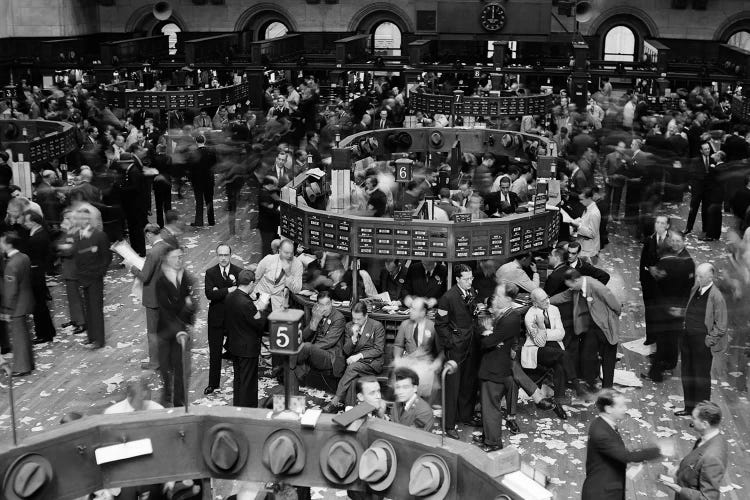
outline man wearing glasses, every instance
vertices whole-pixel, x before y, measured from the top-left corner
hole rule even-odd
[[[470,268],[464,264],[459,264],[454,267],[457,283],[440,298],[438,302],[435,324],[438,336],[445,353],[446,360],[454,360],[459,368],[453,373],[447,376],[444,389],[445,393],[445,435],[454,439],[459,439],[455,426],[457,419],[473,425],[473,411],[477,386],[476,346],[473,337],[477,309],[475,301],[476,293],[472,286],[473,274]]]

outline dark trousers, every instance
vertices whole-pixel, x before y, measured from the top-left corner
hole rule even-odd
[[[8,323],[0,321],[0,348],[3,354],[11,352],[11,347],[10,340],[8,334]]]
[[[174,337],[170,339],[159,337],[158,341],[159,367],[164,387],[163,401],[176,407],[184,405],[185,401],[184,376],[182,357],[182,349]]]
[[[78,281],[74,279],[65,279],[66,293],[69,309],[70,321],[77,325],[83,325],[86,323],[85,314],[83,306],[83,301],[79,287]]]
[[[378,375],[382,369],[382,366],[372,366],[368,363],[357,361],[347,366],[342,376],[339,381],[336,392],[336,396],[340,402],[353,402],[351,401],[346,401],[346,397],[349,392],[350,388],[357,378],[363,375]]]
[[[226,331],[223,326],[208,326],[208,333],[209,357],[209,376],[208,385],[214,387],[219,387],[221,379],[222,355],[223,345],[226,335]]]
[[[458,363],[458,369],[452,374],[446,376],[445,387],[444,386],[446,406],[443,410],[445,413],[446,430],[453,430],[457,421],[468,422],[472,420],[476,398],[477,386],[478,381],[477,374],[477,367],[474,355],[469,355],[462,359],[458,359],[452,358],[449,353],[448,359],[452,359]]]
[[[653,279],[649,280],[648,277],[644,277],[641,284],[644,306],[644,315],[646,331],[646,343],[649,344],[656,342],[656,335],[660,327],[659,322],[659,316],[661,308],[655,292],[655,284]]]
[[[143,211],[146,215],[151,213],[151,193],[153,188],[154,182],[154,176],[144,176],[145,194],[143,198]]]
[[[80,287],[83,289],[87,329],[87,336],[89,340],[95,343],[97,347],[103,347],[105,340],[103,302],[104,287],[103,277],[89,283],[80,283]]]
[[[690,207],[686,227],[686,231],[692,231],[697,215],[699,206],[701,209],[701,216],[703,228],[705,232],[708,218],[707,205],[704,201],[705,195],[705,190],[702,183],[691,182],[691,192]]]
[[[569,365],[572,371],[571,374],[574,379],[579,379],[583,378],[583,371],[580,360],[581,336],[574,333],[572,326],[570,328],[566,328],[566,333],[563,342],[569,361]]]
[[[512,376],[508,376],[502,382],[498,382],[485,380],[481,381],[481,394],[482,416],[484,439],[485,444],[490,445],[502,445],[502,428],[503,422],[501,410],[501,400],[505,395],[507,412],[510,414],[510,402],[518,400],[518,390]]]
[[[226,185],[226,189],[228,201],[228,218],[229,232],[230,236],[236,234],[236,214],[238,202],[241,190],[245,180],[241,177]]]
[[[147,336],[147,340],[149,360],[149,364],[152,369],[158,369],[159,365],[158,346],[158,340],[157,329],[159,309],[157,308],[145,307],[146,313]]]
[[[618,217],[620,208],[622,198],[623,186],[614,186],[610,184],[606,184],[606,194],[608,203],[611,207],[611,213],[613,217]]]
[[[300,380],[308,374],[311,368],[317,371],[322,372],[327,374],[332,372],[333,366],[331,357],[329,352],[310,342],[304,342],[300,347],[300,351],[290,362],[298,380]]]
[[[566,352],[561,348],[557,342],[547,342],[545,346],[538,349],[537,356],[537,362],[544,366],[553,368],[554,372],[553,378],[554,384],[554,397],[556,402],[560,402],[565,395],[567,381],[571,379],[572,366]]]
[[[13,347],[13,372],[21,373],[30,371],[35,369],[34,357],[28,323],[28,316],[25,315],[21,316],[13,316],[7,324],[10,331]]]
[[[642,200],[642,188],[640,182],[628,182],[625,197],[625,217],[627,221],[632,223],[637,222],[640,212],[640,204]]]
[[[723,215],[721,202],[716,200],[712,201],[704,200],[704,206],[706,206],[706,213],[704,229],[707,238],[720,239],[721,231],[722,215]]]
[[[519,360],[520,358],[520,352],[513,361],[512,370],[514,380],[519,388],[523,389],[528,396],[532,396],[539,388],[538,386],[529,376],[524,370]],[[513,411],[508,415],[516,415],[516,403],[514,402],[512,408]]]
[[[47,302],[49,294],[45,280],[45,271],[40,268],[33,268],[31,277],[32,291],[35,302],[33,312],[33,319],[36,338],[44,340],[52,340],[56,333]]]
[[[611,345],[607,340],[603,332],[597,326],[593,325],[588,331],[582,334],[580,358],[583,372],[583,379],[592,387],[599,375],[600,369],[599,357],[601,358],[602,384],[602,388],[611,388],[613,384],[614,372],[616,360],[617,345]]]
[[[163,228],[166,211],[171,210],[171,183],[167,182],[158,182],[154,184],[154,189],[155,207],[157,224]]]
[[[128,236],[130,244],[134,251],[143,257],[146,253],[145,237],[144,230],[147,219],[145,215],[142,211],[142,207],[124,205],[123,208],[125,212],[126,219],[128,230]]]
[[[233,388],[233,406],[258,408],[258,357],[241,357],[233,356],[234,375]]]
[[[214,183],[198,183],[194,186],[195,200],[196,198],[195,211],[195,216],[194,225],[203,225],[203,219],[204,203],[206,207],[208,225],[215,225],[213,200],[214,188]]]
[[[705,344],[705,333],[693,334],[686,332],[683,339],[681,347],[682,364],[681,371],[685,409],[691,411],[699,402],[710,399],[711,391],[711,378],[710,374],[712,361],[712,355],[710,350]]]
[[[273,240],[279,238],[279,237],[275,230],[270,232],[261,230],[260,232],[261,236],[261,256],[265,256],[271,254],[271,244]]]

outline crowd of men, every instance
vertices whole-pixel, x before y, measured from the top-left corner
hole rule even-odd
[[[308,77],[298,87],[268,88],[263,114],[224,105],[211,117],[207,110],[160,112],[156,110],[111,110],[81,86],[55,87],[49,96],[21,82],[16,98],[2,110],[4,117],[64,120],[75,124],[80,148],[71,155],[36,172],[33,197],[22,196],[4,156],[0,165],[0,215],[4,221],[0,245],[4,254],[2,302],[5,331],[0,337],[4,354],[14,349],[13,375],[26,376],[35,368],[31,344],[50,342],[57,333],[48,306],[47,274],[59,273],[65,283],[70,325],[76,333],[87,333],[86,345],[96,350],[106,343],[103,309],[104,277],[111,263],[110,244],[126,238],[143,263],[127,262],[133,275],[142,281],[149,359],[142,367],[161,373],[165,406],[184,405],[190,342],[207,336],[210,355],[207,395],[221,388],[222,358],[233,360],[235,406],[257,406],[262,337],[267,331],[267,313],[287,307],[292,296],[305,288],[316,295],[301,351],[290,362],[299,380],[316,371],[335,380],[336,388],[325,410],[335,412],[365,399],[383,379],[394,389],[390,419],[428,430],[433,428],[432,410],[444,361],[456,363],[444,386],[445,436],[458,439],[457,422],[483,428],[477,444],[490,453],[503,447],[502,429],[521,432],[515,418],[520,387],[538,408],[568,419],[564,405],[573,393],[583,398],[613,387],[622,305],[606,285],[610,276],[596,265],[606,243],[609,218],[618,219],[624,201],[624,220],[645,243],[639,269],[644,298],[647,342],[657,345],[647,377],[657,383],[681,360],[685,407],[676,413],[718,426],[718,420],[702,401],[710,399],[711,375],[727,345],[727,308],[713,264],[695,265],[685,247],[685,236],[693,230],[699,207],[705,241],[719,239],[724,210],[734,213],[740,233],[749,226],[750,178],[732,183],[750,154],[750,134],[733,119],[722,95],[700,87],[686,93],[678,108],[656,116],[644,96],[633,92],[617,102],[604,86],[580,112],[562,91],[549,115],[500,120],[498,127],[547,137],[550,141],[526,150],[528,160],[513,165],[506,156],[463,154],[458,178],[445,182],[446,163],[436,166],[414,153],[414,178],[397,197],[386,181],[394,166],[356,172],[352,210],[385,217],[397,208],[419,211],[425,198],[434,200],[436,219],[465,211],[475,218],[507,216],[522,208],[534,192],[536,154],[558,154],[560,161],[562,227],[558,244],[547,255],[520,255],[509,261],[454,265],[451,284],[444,263],[391,260],[366,262],[355,270],[345,255],[315,253],[302,258],[303,249],[278,236],[280,187],[307,169],[326,165],[336,139],[356,132],[404,125],[409,107],[404,94],[381,77],[369,96],[356,92],[332,111],[321,110],[316,80]],[[204,295],[209,302],[207,332],[193,331],[199,304],[199,281],[185,270],[181,215],[170,207],[173,188],[181,198],[186,176],[194,190],[195,206],[191,226],[215,225],[214,196],[223,187],[229,213],[227,241],[237,235],[236,216],[245,184],[256,192],[262,259],[248,269],[235,266],[228,242],[216,247],[217,264],[205,270]],[[409,320],[400,324],[393,350],[393,368],[386,356],[385,326],[372,318],[370,301],[353,301],[385,292],[409,307]],[[741,297],[750,282],[749,238],[744,233],[733,242],[734,266],[744,271],[730,284]],[[690,209],[686,227],[677,228],[661,213],[664,202],[679,201],[690,190]],[[303,196],[312,207],[326,199],[311,184]],[[442,123],[441,118],[418,114],[417,127]],[[618,406],[617,397],[597,402],[603,414]],[[347,320],[332,302],[353,300]],[[543,380],[554,388],[547,398],[540,386]],[[35,319],[33,339],[26,323],[29,314]],[[221,142],[211,128],[222,128]],[[280,376],[277,360],[270,374]],[[375,413],[385,416],[380,402]]]

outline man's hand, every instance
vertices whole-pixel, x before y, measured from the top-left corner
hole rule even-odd
[[[657,446],[659,447],[660,452],[662,456],[669,457],[673,456],[675,453],[675,448],[673,440],[662,439],[657,442]]]
[[[237,286],[233,286],[228,288],[228,293],[230,293],[234,292],[237,288]]]
[[[676,492],[677,494],[681,493],[682,487],[674,483],[660,479],[660,481],[662,484]]]
[[[6,322],[10,322],[10,315],[8,314],[0,314],[0,321]]]
[[[537,273],[537,266],[535,262],[531,262],[530,266],[529,266],[531,270],[533,273]]]
[[[493,325],[492,318],[490,317],[483,317],[481,321],[481,325],[484,331],[482,335],[489,335],[484,333],[485,332],[489,331],[491,333],[493,329]]]
[[[346,361],[347,365],[350,365],[354,363],[363,359],[363,355],[360,353],[348,357]]]
[[[314,330],[318,325],[320,322],[322,318],[322,314],[317,304],[313,307],[311,316],[310,325],[309,323],[310,328]]]

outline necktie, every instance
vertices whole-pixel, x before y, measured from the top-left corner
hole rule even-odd
[[[709,160],[708,156],[704,156],[704,167],[707,174],[709,170]]]
[[[551,329],[551,325],[547,310],[545,309],[543,312],[545,328],[549,329],[550,327]]]
[[[381,120],[381,123],[380,128],[385,128],[385,121],[383,120]]]
[[[282,269],[278,277],[275,282],[275,285],[278,285],[286,274],[284,269]]]
[[[416,346],[419,347],[418,331],[419,327],[418,324],[416,324],[413,333],[413,338]]]
[[[698,438],[695,443],[693,449],[694,451],[699,445],[700,447],[701,441],[702,443],[702,438]]]
[[[227,275],[226,268],[222,268],[222,276],[224,280],[227,280],[228,276]]]

